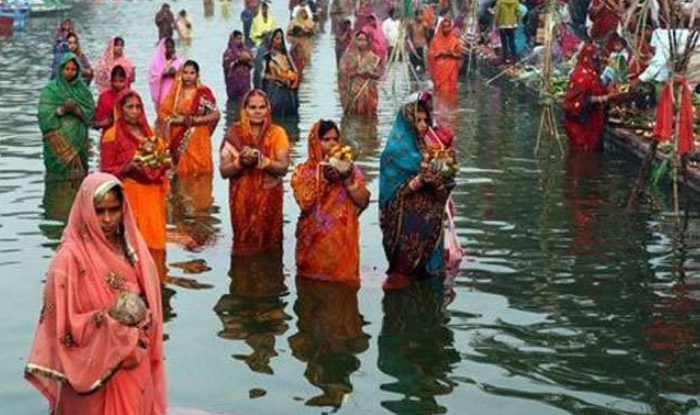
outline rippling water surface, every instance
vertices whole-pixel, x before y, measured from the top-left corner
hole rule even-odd
[[[337,412],[348,414],[699,414],[700,356],[698,349],[698,242],[700,227],[693,211],[685,238],[675,236],[668,192],[654,191],[648,204],[631,214],[620,208],[635,177],[637,167],[619,154],[575,157],[532,156],[539,113],[532,99],[515,90],[485,85],[481,76],[461,85],[459,109],[445,117],[459,135],[462,171],[456,192],[458,233],[469,254],[455,283],[456,298],[450,303],[429,286],[385,295],[380,287],[385,267],[377,218],[378,158],[398,104],[408,92],[400,72],[391,75],[382,90],[379,123],[369,124],[342,119],[346,134],[361,151],[361,163],[374,194],[372,206],[362,215],[362,252],[363,284],[360,291],[294,279],[294,230],[298,210],[288,190],[285,196],[285,257],[232,263],[229,256],[231,234],[225,181],[213,178],[213,202],[207,199],[211,181],[180,184],[186,197],[172,197],[168,261],[171,275],[185,276],[173,263],[203,259],[210,270],[195,275],[200,282],[214,285],[210,290],[168,289],[166,293],[169,399],[172,404],[242,414],[307,414]],[[74,186],[45,187],[40,136],[35,117],[38,94],[47,80],[51,39],[59,17],[31,18],[25,31],[0,43],[0,414],[46,414],[44,400],[21,377],[38,314],[45,271],[57,245]],[[137,89],[147,97],[146,69],[154,49],[157,2],[84,4],[73,12],[84,49],[95,63],[111,34],[119,34],[126,38],[127,53],[137,65]],[[301,122],[288,128],[295,140],[293,159],[298,163],[306,158],[305,138],[314,119],[340,119],[330,20],[314,45],[313,60],[301,89]],[[176,2],[173,8],[187,7],[194,17],[196,34],[192,45],[177,44],[182,55],[200,61],[204,81],[211,85],[223,110],[226,100],[220,61],[230,29],[239,28],[240,2],[218,3],[212,16],[205,16],[201,2]],[[204,232],[213,240],[201,250],[186,249],[187,235]],[[280,23],[287,18],[286,1],[272,5]],[[225,127],[220,125],[214,138],[217,149]]]

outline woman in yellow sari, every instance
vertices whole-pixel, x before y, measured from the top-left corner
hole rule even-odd
[[[170,144],[170,150],[177,175],[200,174],[209,174],[213,172],[212,148],[212,136],[220,117],[212,91],[199,80],[199,66],[196,61],[188,60],[183,66],[181,71],[174,82],[168,95],[162,103],[159,112],[159,126],[162,130],[161,134]]]
[[[298,7],[294,17],[290,22],[287,29],[287,37],[290,44],[290,52],[294,61],[297,70],[301,77],[305,67],[310,60],[311,56],[312,43],[312,39],[315,34],[315,23],[309,14],[306,7]]]
[[[272,123],[271,105],[265,93],[256,89],[249,92],[242,102],[240,120],[229,127],[221,147],[220,172],[223,178],[230,180],[229,189],[229,200],[234,237],[233,248],[233,256],[249,256],[282,249],[283,208],[283,185],[282,178],[286,173],[290,163],[289,153],[290,149],[288,137],[284,129]]]

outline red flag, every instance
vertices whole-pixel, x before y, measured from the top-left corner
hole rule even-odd
[[[673,100],[672,81],[669,80],[663,89],[657,109],[656,120],[653,135],[660,142],[665,142],[671,140],[673,133]]]
[[[681,95],[679,117],[679,128],[677,132],[678,148],[678,154],[681,155],[694,151],[695,147],[694,126],[695,117],[694,116],[691,91],[687,81],[685,79],[680,82],[681,91]]]

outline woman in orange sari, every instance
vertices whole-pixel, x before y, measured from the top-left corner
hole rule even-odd
[[[248,256],[281,249],[283,220],[282,212],[283,200],[283,188],[282,177],[286,174],[290,161],[289,155],[290,149],[288,137],[284,129],[272,123],[271,105],[265,93],[256,89],[251,91],[245,96],[241,108],[240,120],[229,127],[221,147],[220,172],[223,178],[230,180],[229,189],[229,202],[234,235],[233,256]]]
[[[356,33],[352,43],[344,53],[340,61],[339,80],[339,86],[340,98],[345,114],[371,118],[376,117],[379,96],[378,91],[378,81],[383,73],[383,65],[382,60],[372,49],[370,36],[364,30]]]
[[[59,249],[48,270],[41,312],[25,373],[26,378],[47,398],[51,414],[59,415],[163,415],[166,411],[166,389],[164,372],[161,293],[156,269],[145,242],[139,232],[121,184],[114,176],[102,172],[88,175],[80,187]]]
[[[296,233],[297,238],[296,255],[297,272],[299,276],[322,280],[342,282],[359,286],[359,216],[369,203],[370,194],[366,187],[364,178],[359,168],[348,161],[343,161],[343,166],[338,166],[336,153],[340,147],[340,136],[338,126],[332,121],[320,120],[313,126],[308,139],[308,160],[295,169],[292,181],[294,196],[301,210]]]
[[[200,174],[209,174],[213,172],[212,148],[212,136],[220,117],[215,98],[210,88],[199,81],[200,68],[196,61],[188,60],[184,64],[180,73],[176,78],[168,95],[162,103],[159,110],[159,125],[163,130],[161,136],[170,142],[170,150],[177,175]]]
[[[460,37],[455,33],[452,20],[448,17],[444,17],[441,22],[439,29],[436,33],[430,44],[428,57],[429,61],[429,70],[436,95],[452,95],[457,93],[459,72],[462,61]]]
[[[101,170],[113,174],[122,180],[125,194],[133,210],[138,227],[149,248],[157,253],[164,251],[166,243],[166,197],[168,188],[167,171],[170,165],[167,155],[167,144],[155,136],[147,122],[141,97],[134,90],[127,90],[120,97],[115,105],[114,124],[104,135],[101,145]]]

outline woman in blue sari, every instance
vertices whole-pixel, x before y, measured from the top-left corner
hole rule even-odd
[[[437,275],[444,267],[443,225],[447,200],[454,185],[454,180],[432,168],[432,163],[426,163],[428,155],[433,153],[436,146],[445,146],[437,141],[431,118],[431,98],[429,94],[422,93],[403,106],[397,115],[380,162],[380,223],[383,234],[383,246],[389,263],[388,276],[384,289],[402,288],[409,285],[412,280],[429,278]]]
[[[273,117],[297,117],[299,104],[298,95],[299,74],[290,55],[284,39],[284,33],[282,29],[275,29],[268,37],[259,48],[255,60],[254,85],[255,89],[261,89],[266,93],[271,104]]]

